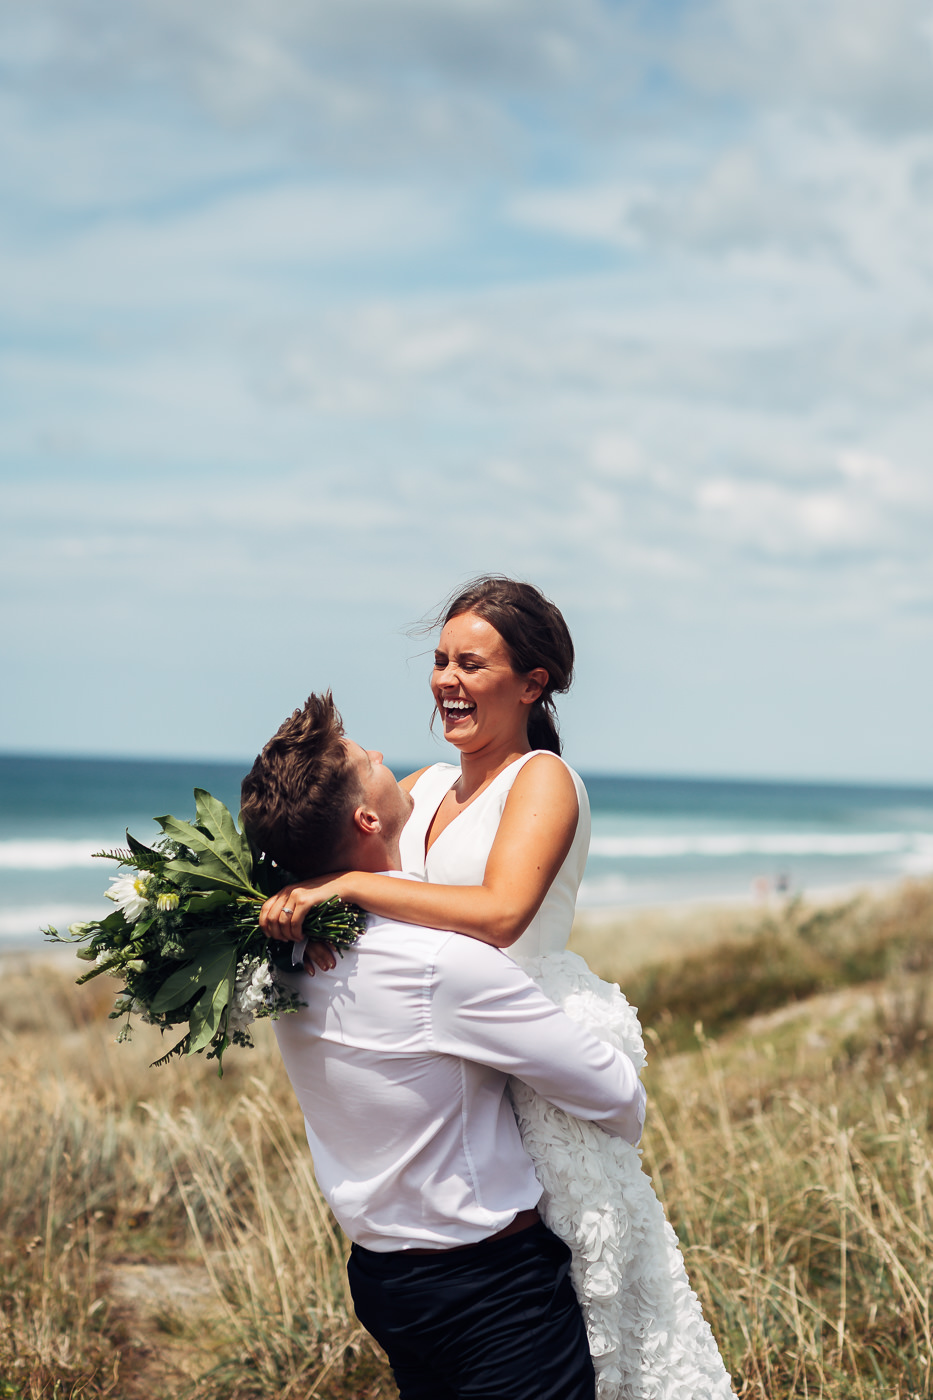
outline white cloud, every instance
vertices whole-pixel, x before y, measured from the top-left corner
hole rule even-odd
[[[706,479],[697,488],[697,500],[702,516],[716,529],[724,529],[734,540],[763,553],[778,556],[831,557],[856,550],[860,559],[894,557],[912,539],[914,552],[923,551],[922,540],[933,525],[933,498],[924,503],[890,492],[886,487],[898,474],[887,460],[868,453],[847,451],[836,459],[845,482],[836,487],[815,487],[806,481],[760,481],[721,477]]]
[[[641,445],[630,438],[617,433],[598,433],[591,443],[591,461],[598,475],[617,480],[637,480],[654,472]]]
[[[14,58],[11,75],[43,95],[53,90],[61,101],[77,100],[89,90],[119,98],[142,92],[150,101],[186,105],[232,130],[264,129],[314,160],[373,171],[387,160],[404,171],[437,161],[463,165],[508,162],[523,143],[524,119],[509,109],[518,93],[545,115],[588,81],[594,54],[615,53],[617,84],[625,67],[625,38],[632,27],[623,11],[612,15],[596,0],[580,0],[571,9],[561,0],[391,0],[347,0],[337,7],[322,0],[242,0],[224,5],[212,0],[193,6],[174,0],[143,0],[129,8],[104,0],[56,1],[37,19],[9,3],[0,12],[0,34]]]
[[[6,233],[3,250],[7,264],[17,270],[6,295],[6,313],[35,319],[93,311],[97,318],[116,312],[148,315],[159,321],[166,312],[185,321],[208,308],[215,317],[242,303],[244,290],[258,311],[264,303],[281,311],[294,301],[294,282],[306,277],[302,297],[326,294],[323,276],[375,260],[381,264],[412,261],[451,236],[451,207],[418,190],[337,184],[321,186],[279,185],[218,196],[201,206],[150,214],[116,215],[101,223],[65,228],[38,239]]]
[[[523,226],[540,229],[566,237],[623,246],[634,241],[629,227],[631,207],[650,192],[643,187],[630,189],[610,185],[566,189],[528,190],[509,199],[506,206],[506,217]]]
[[[927,655],[933,605],[931,432],[933,356],[933,157],[926,44],[912,3],[698,0],[647,24],[639,6],[556,0],[233,0],[63,3],[30,8],[0,1],[8,93],[0,115],[0,189],[6,204],[2,450],[19,485],[8,492],[0,570],[17,603],[7,622],[24,657],[52,637],[89,686],[79,642],[155,608],[171,618],[174,646],[208,668],[226,666],[242,630],[296,657],[289,684],[302,672],[300,637],[349,657],[349,632],[414,616],[457,578],[487,567],[538,577],[589,627],[600,617],[601,692],[624,694],[625,637],[638,636],[648,672],[690,639],[700,668],[720,667],[723,692],[744,684],[745,668],[722,657],[723,635],[743,654],[762,630],[796,640],[810,634],[815,654],[831,656],[840,629],[870,624],[896,657]]]
[[[930,12],[926,0],[760,0],[751,6],[742,0],[712,0],[684,9],[685,23],[674,37],[676,70],[702,92],[745,97],[760,106],[799,107],[840,112],[871,128],[888,133],[928,128],[933,112],[933,50],[930,33]]]

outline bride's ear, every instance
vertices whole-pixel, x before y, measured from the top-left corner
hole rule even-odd
[[[549,679],[549,672],[543,668],[535,668],[525,674],[525,691],[521,697],[522,703],[533,704],[539,699]]]

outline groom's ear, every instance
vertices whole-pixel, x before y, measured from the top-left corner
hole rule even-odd
[[[381,822],[379,817],[372,809],[365,806],[360,806],[355,809],[352,819],[353,828],[356,833],[365,836],[376,834],[381,830]]]

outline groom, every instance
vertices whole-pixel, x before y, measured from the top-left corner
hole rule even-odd
[[[275,1023],[275,1034],[304,1117],[319,1186],[352,1244],[348,1272],[357,1317],[387,1352],[403,1400],[594,1400],[595,1382],[582,1316],[569,1279],[569,1249],[545,1227],[536,1210],[542,1194],[505,1093],[508,1075],[518,1076],[555,1105],[632,1143],[639,1140],[645,1097],[630,1060],[570,1021],[502,951],[465,936],[371,916],[362,940],[311,984],[299,973],[285,975],[308,1003]],[[267,744],[242,785],[242,820],[253,842],[301,877],[349,868],[401,875],[398,842],[412,802],[377,755],[346,738],[330,694],[310,697]]]

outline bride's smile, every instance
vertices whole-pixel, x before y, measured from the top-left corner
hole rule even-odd
[[[432,686],[436,705],[443,721],[445,738],[457,746],[500,739],[506,734],[512,739],[512,731],[523,732],[527,724],[528,706],[538,698],[547,675],[543,670],[524,675],[514,669],[508,647],[492,625],[474,613],[464,613],[453,618],[443,627],[435,653]]]

